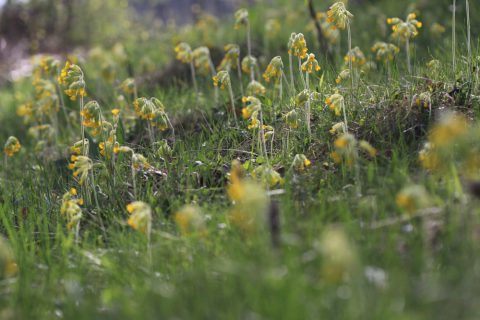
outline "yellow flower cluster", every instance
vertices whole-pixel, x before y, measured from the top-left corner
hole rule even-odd
[[[194,205],[186,205],[176,212],[174,216],[174,220],[179,227],[182,234],[185,235],[203,235],[206,233],[205,218],[201,210],[198,206]]]
[[[307,168],[311,166],[311,162],[305,155],[301,154],[298,154],[294,157],[291,168],[292,167],[296,172],[302,172]]]
[[[266,82],[270,82],[271,78],[281,79],[283,71],[283,67],[284,67],[282,59],[280,56],[276,56],[271,60],[264,73],[263,76]]]
[[[331,6],[327,12],[327,21],[332,24],[334,24],[337,28],[341,29],[345,29],[346,28],[349,21],[353,16],[346,8],[345,4],[342,2],[336,2]]]
[[[249,15],[248,10],[247,10],[243,8],[238,10],[234,13],[235,21],[234,27],[235,29],[239,29],[242,25],[247,25],[249,22]]]
[[[82,97],[86,96],[86,92],[83,72],[79,66],[71,63],[67,61],[58,78],[59,84],[67,88],[63,91],[70,97],[70,99],[74,101],[78,97]]]
[[[77,191],[74,187],[64,194],[62,198],[62,202],[60,210],[60,215],[65,216],[68,222],[66,227],[70,230],[75,229],[79,226],[82,216],[82,211],[80,207],[83,203],[83,199],[77,197]]]
[[[326,105],[330,108],[330,110],[334,111],[336,116],[340,116],[342,112],[342,110],[344,106],[344,97],[340,94],[337,92],[327,97],[325,101]]]
[[[150,206],[144,202],[140,201],[135,201],[127,205],[127,210],[130,215],[127,221],[127,224],[134,229],[146,235],[149,237],[151,232],[152,214]]]
[[[302,65],[302,71],[312,74],[314,70],[315,71],[320,71],[321,69],[316,59],[314,54],[311,53],[307,55],[307,59]]]
[[[259,82],[255,80],[252,80],[248,85],[246,89],[246,92],[247,94],[252,96],[257,95],[264,95],[266,92],[266,88]]]
[[[344,61],[347,66],[351,61],[353,67],[359,67],[364,66],[367,61],[364,54],[359,47],[353,47],[347,54],[344,58]]]
[[[88,157],[86,156],[76,155],[72,155],[70,159],[72,161],[71,162],[68,166],[69,169],[73,171],[73,175],[75,178],[80,177],[79,182],[80,186],[81,185],[85,182],[88,177],[89,171],[93,169],[93,164],[92,160]]]
[[[175,47],[176,59],[183,63],[187,64],[192,62],[193,58],[192,50],[189,44],[182,42]]]
[[[400,49],[396,46],[392,44],[383,42],[376,42],[372,48],[371,49],[376,55],[376,59],[385,63],[390,62],[388,61],[393,61],[395,57],[400,51]]]
[[[422,26],[422,22],[418,21],[415,13],[410,13],[407,17],[406,21],[396,17],[387,19],[387,23],[392,26],[392,32],[393,30],[392,38],[400,40],[404,42],[417,36],[418,35],[418,31]]]
[[[220,87],[220,89],[224,90],[225,88],[225,86],[230,86],[230,77],[228,71],[222,70],[223,71],[219,71],[216,75],[212,77],[213,83],[215,87]]]
[[[232,69],[236,69],[239,61],[240,53],[240,49],[238,45],[234,44],[229,44],[224,47],[225,54],[220,64],[217,68],[218,71],[228,71]]]
[[[414,185],[403,188],[397,195],[396,198],[396,202],[397,206],[408,214],[413,214],[418,210],[423,209],[429,206],[430,201],[428,193],[423,186],[419,185]]]
[[[4,151],[5,153],[8,157],[12,157],[21,150],[21,145],[19,141],[16,137],[12,136],[10,136],[7,140],[4,146]]]
[[[289,51],[287,52],[291,55],[296,56],[299,58],[303,59],[307,57],[308,50],[306,41],[304,36],[302,33],[296,34],[297,33],[292,33],[288,44]]]

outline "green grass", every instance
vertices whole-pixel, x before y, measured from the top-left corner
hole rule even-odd
[[[358,138],[368,140],[379,152],[373,160],[362,153],[358,160],[358,178],[350,166],[334,163],[329,154],[335,149],[330,127],[343,119],[325,107],[325,98],[336,90],[335,82],[346,50],[345,33],[331,63],[317,53],[323,70],[310,81],[321,98],[312,104],[312,136],[309,140],[304,124],[289,132],[289,149],[285,147],[287,129],[280,113],[273,113],[271,88],[262,100],[266,123],[276,128],[272,154],[267,143],[269,164],[286,180],[267,201],[278,203],[280,222],[279,243],[273,244],[270,218],[273,210],[255,212],[263,217],[257,231],[245,234],[229,217],[232,204],[226,193],[232,160],[237,159],[252,169],[267,161],[259,152],[245,119],[236,127],[225,111],[230,107],[227,92],[220,92],[220,105],[214,106],[211,77],[198,78],[202,98],[197,106],[187,68],[180,67],[167,77],[168,86],[148,79],[138,84],[139,96],[156,97],[163,102],[175,128],[175,139],[170,130],[155,133],[156,140],[166,139],[173,152],[161,155],[156,144],[151,144],[145,122],[137,118],[130,121],[121,112],[122,125],[117,132],[117,140],[145,156],[154,169],[136,173],[137,197],[133,193],[129,155],[120,154],[116,160],[115,183],[98,151],[97,141],[91,137],[90,158],[103,166],[94,168],[100,211],[93,202],[84,204],[78,244],[60,212],[62,195],[72,187],[80,188],[68,168],[68,146],[80,139],[78,104],[65,97],[67,113],[71,113],[72,129],[68,129],[63,111],[58,113],[62,129],[49,149],[34,153],[35,140],[27,135],[28,126],[15,113],[16,107],[34,95],[30,78],[0,88],[0,142],[15,134],[24,147],[0,169],[0,232],[9,241],[19,272],[0,281],[0,319],[98,319],[149,318],[190,319],[477,319],[480,315],[476,297],[480,295],[480,216],[478,201],[468,188],[475,177],[450,172],[437,174],[422,169],[417,155],[428,138],[427,133],[443,111],[457,111],[476,124],[479,107],[479,83],[470,79],[468,66],[459,60],[457,74],[452,76],[449,40],[438,43],[429,36],[426,23],[415,43],[414,76],[407,76],[404,48],[392,64],[391,80],[382,67],[361,77],[351,103],[348,85],[340,89],[346,100],[350,132]],[[126,35],[124,45],[128,61],[122,61],[107,47],[97,60],[88,56],[79,63],[85,72],[88,98],[98,100],[105,115],[118,105],[118,85],[130,75],[139,81],[147,77],[139,64],[143,58],[156,62],[156,73],[175,65],[172,46],[180,40],[189,41],[193,47],[203,44],[205,34],[211,37],[211,52],[229,42],[239,43],[245,53],[244,30],[233,31],[231,19],[219,20],[218,28],[202,30],[185,27],[178,33],[176,28],[151,33],[151,39],[141,48],[133,35]],[[250,8],[254,54],[259,55],[262,72],[273,55],[281,55],[288,71],[286,45],[291,31],[304,32],[308,16],[303,4],[296,9],[286,5],[273,8],[260,4]],[[368,47],[382,36],[370,26],[375,15],[404,16],[404,5],[382,2],[363,10],[353,5],[353,41],[371,58]],[[126,205],[136,199],[151,205],[153,218],[150,253],[145,235],[128,227]],[[197,204],[205,216],[206,232],[185,236],[175,222],[174,215],[184,204]],[[395,202],[400,189],[413,184],[424,185],[430,197],[428,205],[408,216]],[[283,17],[290,11],[296,15],[292,21],[286,19],[281,31],[270,41],[269,56],[263,56],[264,17]],[[449,18],[448,1],[445,6],[426,4],[425,21],[433,22],[437,12]],[[305,154],[313,165],[300,174],[290,168],[295,154]],[[427,91],[432,95],[432,110],[410,105],[413,97]],[[110,63],[117,74],[112,84],[100,76],[104,63]],[[231,74],[238,112],[241,104],[237,77]],[[440,60],[440,68],[434,73],[424,65],[433,58]],[[465,44],[459,40],[458,56],[466,56]],[[306,32],[308,45],[315,49],[314,36]],[[285,95],[284,102],[276,107],[286,109],[292,101]],[[473,30],[475,56],[477,52],[478,30]],[[447,96],[456,86],[458,91],[451,100]],[[464,29],[459,17],[459,34]],[[476,12],[478,5],[472,4],[471,12]],[[361,197],[357,193],[357,186],[361,184]]]

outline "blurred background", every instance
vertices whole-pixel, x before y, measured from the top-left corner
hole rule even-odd
[[[315,42],[314,29],[306,0],[107,0],[0,0],[0,86],[28,71],[28,65],[25,61],[35,54],[42,53],[65,55],[98,47],[105,49],[122,48],[130,59],[148,60],[158,68],[164,66],[173,57],[172,48],[176,42],[189,40],[193,45],[204,45],[221,48],[226,42],[243,41],[232,30],[232,14],[238,8],[244,6],[256,6],[251,12],[254,30],[254,40],[257,48],[268,46],[266,52],[281,49],[292,31],[303,32]],[[416,11],[424,25],[420,36],[422,49],[427,54],[434,54],[431,43],[448,42],[451,36],[451,0],[349,0],[350,10],[356,15],[353,26],[354,43],[367,52],[371,42],[388,38],[389,30],[385,22],[387,17],[394,16],[405,17],[408,12]],[[458,22],[458,38],[465,38],[465,1],[457,0]],[[472,33],[478,34],[480,23],[478,1],[471,1]],[[266,38],[268,31],[267,22],[273,19],[279,23],[278,37]],[[326,11],[333,0],[312,0],[316,11]],[[444,27],[444,31],[433,35],[432,28],[434,24]]]

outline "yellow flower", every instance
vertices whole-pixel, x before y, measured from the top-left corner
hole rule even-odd
[[[62,203],[60,209],[60,214],[67,219],[67,229],[72,230],[79,226],[80,221],[82,217],[82,211],[80,207],[83,203],[83,199],[77,197],[77,190],[74,188],[72,188],[62,196]]]
[[[239,46],[235,44],[229,44],[224,47],[225,55],[217,69],[219,71],[223,70],[228,71],[231,69],[236,69],[239,62],[240,50]]]
[[[2,237],[0,237],[0,279],[3,279],[7,277],[12,277],[17,273],[18,269],[13,252],[10,246],[6,240]]]
[[[21,145],[19,141],[16,137],[12,136],[10,136],[7,140],[4,146],[4,151],[5,153],[8,157],[12,157],[21,150]]]
[[[452,141],[462,135],[466,132],[468,127],[466,118],[462,115],[454,114],[444,114],[438,123],[433,127],[428,136],[429,141],[436,147],[440,147],[448,145]]]
[[[175,47],[176,57],[176,59],[183,63],[187,64],[192,62],[193,59],[192,50],[189,44],[182,42]]]
[[[371,47],[372,52],[376,53],[376,59],[380,61],[380,60],[386,63],[394,60],[395,56],[399,53],[400,49],[396,46],[392,44],[383,42],[376,42],[372,48]]]
[[[406,40],[414,38],[418,35],[418,29],[422,27],[422,23],[415,18],[417,18],[415,13],[410,13],[407,17],[406,22],[398,18],[390,18],[386,20],[388,24],[392,25],[392,32],[393,30],[392,36],[394,39],[398,39],[405,42]]]
[[[355,47],[350,51],[347,54],[344,58],[345,64],[347,65],[351,62],[353,67],[359,67],[363,66],[366,62],[367,61],[364,54],[360,49],[359,47]]]
[[[127,205],[127,210],[130,215],[127,221],[127,224],[134,229],[142,233],[143,233],[149,237],[151,232],[152,215],[150,206],[142,201],[136,201]]]
[[[247,10],[243,8],[238,10],[235,13],[235,23],[234,27],[235,29],[239,29],[242,25],[248,25],[249,23],[249,14]]]
[[[429,203],[430,203],[429,196],[426,190],[423,186],[419,185],[413,185],[404,188],[397,194],[396,198],[396,202],[397,206],[407,213],[412,215],[416,211],[428,207]]]
[[[325,101],[326,105],[330,108],[330,110],[334,111],[337,116],[340,116],[343,108],[344,106],[344,97],[337,92],[337,93],[331,95],[327,97]]]
[[[282,59],[280,56],[277,56],[272,59],[263,75],[263,79],[264,78],[266,82],[271,82],[269,81],[273,78],[281,79],[283,71],[283,67],[284,67]]]
[[[302,71],[309,73],[313,73],[313,71],[320,71],[321,67],[319,66],[318,62],[315,58],[315,55],[313,54],[308,54],[307,59],[302,65]]]
[[[68,166],[69,169],[73,170],[73,176],[76,177],[80,176],[79,184],[82,185],[88,177],[89,171],[93,169],[93,163],[91,159],[86,156],[80,156],[72,155],[71,158],[72,164],[71,162]]]
[[[195,205],[186,205],[176,212],[174,216],[174,220],[179,227],[182,234],[185,235],[198,234],[202,234],[206,231],[205,224],[205,218],[199,207]]]
[[[289,45],[289,49],[288,53],[291,55],[296,56],[302,59],[306,58],[308,50],[305,38],[303,34],[302,33],[296,34],[297,33],[292,33],[290,38]]]
[[[377,150],[368,142],[364,140],[361,140],[359,144],[359,147],[365,151],[365,153],[366,151],[371,158],[376,157],[377,153]]]
[[[120,109],[116,108],[115,108],[111,110],[112,115],[114,116],[118,116],[120,113]]]
[[[346,8],[344,3],[342,2],[335,2],[329,9],[327,13],[327,21],[332,24],[334,24],[337,28],[341,29],[345,29],[349,20],[354,17],[353,16]]]
[[[133,94],[135,91],[135,80],[132,78],[126,78],[120,85],[120,90],[121,90],[126,94]]]
[[[75,64],[72,64],[68,61],[67,61],[58,78],[58,83],[67,88],[63,91],[70,97],[71,100],[76,100],[77,97],[82,97],[86,96],[86,92],[83,72],[79,66]]]
[[[283,116],[285,120],[285,121],[290,128],[291,129],[293,129],[298,128],[299,124],[299,117],[297,111],[294,109],[290,111]]]
[[[266,89],[260,82],[253,80],[248,85],[246,89],[246,93],[249,95],[263,95],[266,93]]]
[[[284,184],[284,179],[280,176],[281,175],[277,172],[271,167],[267,165],[261,165],[253,170],[251,175],[255,179],[256,179],[260,182],[266,187],[272,188],[276,186]]]
[[[200,74],[206,75],[214,71],[211,61],[210,54],[210,52],[208,48],[204,46],[197,48],[192,52],[192,55],[195,68],[197,69]]]
[[[311,165],[311,161],[305,156],[306,155],[300,154],[295,155],[295,156],[291,166],[294,170],[298,172],[302,172]]]
[[[251,71],[254,70],[257,64],[257,60],[255,57],[251,56],[247,56],[242,60],[241,65],[242,71],[246,74],[250,75]]]
[[[226,85],[229,86],[230,86],[230,77],[228,72],[223,70],[221,71],[220,71],[213,77],[212,78],[213,82],[216,87],[220,86],[220,89],[224,90]]]

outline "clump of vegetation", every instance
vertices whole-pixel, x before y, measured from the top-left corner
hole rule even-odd
[[[312,3],[268,7],[259,2],[220,20],[196,8],[197,20],[194,25],[157,27],[145,26],[139,39],[127,35],[125,43],[93,47],[80,54],[72,52],[66,57],[44,54],[33,57],[32,74],[0,89],[4,106],[0,111],[4,163],[0,171],[0,276],[1,284],[0,314],[2,318],[207,318],[310,319],[323,315],[328,318],[472,318],[480,313],[475,299],[480,291],[478,264],[480,219],[477,208],[480,191],[479,59],[475,46],[477,34],[470,20],[473,6],[467,1],[460,7],[465,17],[466,44],[462,47],[456,37],[459,4],[453,3],[452,40],[429,41],[448,30],[435,17],[433,8],[410,5],[405,20],[391,16],[405,16],[395,4],[358,6],[353,0],[336,2],[319,9]],[[449,17],[449,0],[435,7]]]

